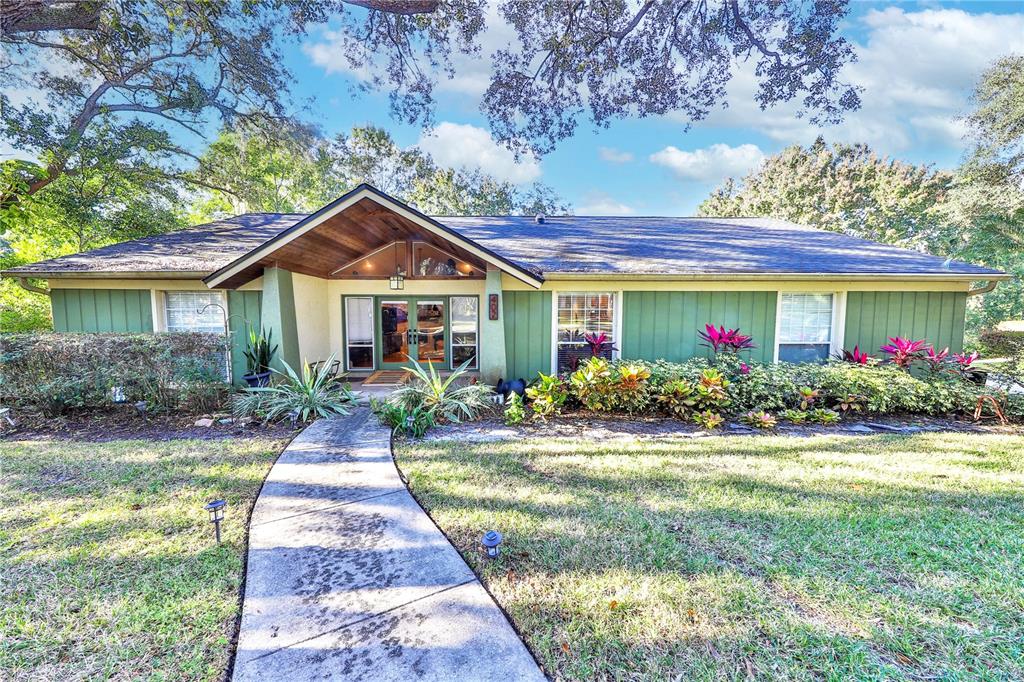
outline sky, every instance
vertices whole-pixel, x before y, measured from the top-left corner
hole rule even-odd
[[[687,129],[684,120],[670,116],[619,121],[602,130],[583,120],[574,135],[542,159],[529,158],[518,161],[492,139],[478,105],[488,82],[486,58],[463,64],[454,80],[437,83],[435,125],[429,130],[398,123],[389,117],[386,95],[352,92],[365,73],[352,73],[343,58],[343,46],[328,26],[318,28],[286,51],[286,63],[298,79],[293,93],[312,107],[305,115],[329,134],[345,131],[355,125],[372,124],[387,128],[402,146],[419,146],[444,165],[479,168],[498,177],[522,184],[540,181],[553,188],[580,215],[692,215],[700,202],[727,177],[743,177],[766,157],[792,144],[808,144],[821,134],[830,142],[865,142],[884,155],[941,168],[955,168],[964,153],[964,127],[959,118],[969,111],[971,90],[984,69],[1004,53],[1024,53],[1024,0],[1014,2],[904,3],[854,2],[841,32],[854,46],[859,60],[845,68],[844,80],[862,86],[862,107],[838,125],[821,128],[795,116],[796,106],[783,105],[763,112],[752,99],[756,83],[748,67],[741,66],[729,87],[728,105]],[[510,30],[497,24],[482,38],[485,51],[506,42]]]

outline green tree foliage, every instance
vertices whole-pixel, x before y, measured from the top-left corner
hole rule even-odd
[[[945,219],[936,208],[953,183],[953,174],[879,156],[866,145],[829,145],[820,137],[809,147],[791,146],[772,156],[739,183],[730,178],[698,207],[698,214],[709,216],[769,216],[864,238],[914,248],[930,247],[947,238]]]
[[[287,212],[307,212],[315,210],[364,181],[430,215],[489,215],[565,213],[568,209],[551,189],[539,183],[523,188],[478,171],[438,167],[427,153],[415,148],[401,148],[384,128],[368,126],[354,128],[348,133],[325,139],[308,128],[292,127],[275,135],[266,135],[262,130],[239,127],[224,130],[203,155],[193,176],[207,186],[193,205],[193,220],[202,221],[249,211]]]

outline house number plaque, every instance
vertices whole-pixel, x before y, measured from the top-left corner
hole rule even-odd
[[[494,321],[499,319],[499,298],[497,294],[489,294],[489,319]]]

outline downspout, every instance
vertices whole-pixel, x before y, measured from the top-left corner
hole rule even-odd
[[[52,294],[49,289],[37,286],[29,282],[29,278],[25,277],[18,277],[18,282],[19,286],[27,291],[47,296],[48,297]]]
[[[975,289],[971,289],[967,292],[967,296],[970,297],[987,293],[993,291],[998,284],[999,280],[989,280],[985,285],[979,288]]]

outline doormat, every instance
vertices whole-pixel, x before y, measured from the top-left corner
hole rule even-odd
[[[404,370],[378,370],[367,377],[361,384],[367,386],[377,385],[378,386],[396,386],[404,384],[409,379],[410,373]]]

